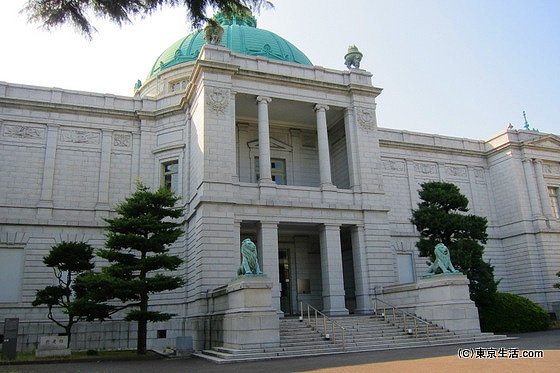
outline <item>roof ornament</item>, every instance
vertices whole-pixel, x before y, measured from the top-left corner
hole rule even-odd
[[[137,81],[134,86],[134,92],[136,92],[142,85],[142,84],[141,80],[137,80]]]
[[[212,18],[204,28],[204,39],[207,44],[216,45],[221,45],[222,39],[224,33],[224,29],[216,18]]]
[[[539,132],[539,130],[534,128],[530,129],[530,127],[529,123],[527,119],[526,113],[527,112],[523,111],[524,122],[524,126],[525,130],[530,131],[530,130],[535,132]]]
[[[348,46],[348,50],[344,57],[345,59],[345,64],[348,69],[350,69],[353,67],[358,68],[360,67],[360,63],[363,56],[363,55],[358,49],[355,45]]]

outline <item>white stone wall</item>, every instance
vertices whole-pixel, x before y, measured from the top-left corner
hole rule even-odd
[[[378,128],[375,98],[382,91],[371,84],[371,74],[362,70],[339,71],[233,54],[221,47],[204,47],[201,56],[205,62],[171,69],[141,88],[147,93],[133,98],[4,83],[0,83],[0,249],[16,248],[25,252],[20,303],[0,303],[2,317],[17,316],[30,322],[44,320],[44,310],[30,307],[36,289],[52,282],[52,274],[40,262],[51,246],[63,240],[83,240],[98,248],[103,246],[103,218],[111,215],[114,205],[133,192],[137,179],[154,188],[162,184],[162,163],[177,159],[180,166],[180,193],[186,210],[185,235],[171,249],[187,261],[179,271],[187,280],[185,288],[152,297],[155,305],[178,315],[174,320],[151,329],[168,328],[170,336],[192,333],[197,347],[203,346],[206,332],[203,316],[208,312],[207,292],[230,281],[239,263],[240,225],[268,224],[267,238],[275,224],[294,246],[298,278],[311,280],[311,293],[301,295],[301,299],[321,305],[322,278],[318,231],[326,225],[351,228],[352,256],[355,298],[367,299],[375,288],[398,283],[396,253],[414,251],[417,234],[409,219],[418,202],[418,190],[423,181],[442,180],[455,183],[469,199],[471,213],[487,217],[489,224],[485,258],[492,261],[501,290],[515,292],[535,300],[550,311],[560,307],[560,292],[552,288],[560,263],[560,221],[547,213],[541,190],[544,184],[560,187],[560,141],[559,136],[512,130],[487,141],[463,139]],[[258,155],[257,109],[255,99],[259,95],[270,96],[271,157],[286,159],[288,185],[259,188],[254,175],[254,157]],[[320,188],[319,155],[314,104],[328,105],[331,176],[336,188]],[[311,227],[308,239],[283,230],[286,226]],[[185,92],[169,89],[171,83],[188,77],[192,79]],[[414,255],[417,277],[425,272],[425,260]],[[350,259],[346,256],[345,272],[350,270]],[[271,260],[277,253],[265,251]]]
[[[391,232],[395,246],[411,247],[417,239],[417,232],[410,222],[411,210],[419,203],[418,192],[423,181],[440,180],[455,183],[469,200],[469,212],[487,218],[489,239],[485,247],[484,257],[495,267],[494,275],[497,280],[501,280],[499,287],[501,291],[512,292],[528,297],[552,312],[559,297],[551,286],[555,280],[554,267],[558,268],[557,260],[558,244],[550,244],[552,237],[559,238],[559,219],[545,219],[535,206],[541,207],[550,201],[540,201],[535,180],[527,177],[523,163],[524,158],[534,159],[529,154],[534,151],[520,147],[520,141],[528,141],[542,135],[532,133],[514,132],[492,139],[487,142],[440,137],[430,135],[384,129],[379,131],[383,166],[383,180],[388,201]],[[550,152],[545,152],[541,146],[535,146],[539,157],[557,161],[558,157],[554,148],[558,148],[558,142],[548,141]],[[425,272],[425,259],[416,259],[416,274]],[[548,177],[546,183],[555,185],[555,177]]]

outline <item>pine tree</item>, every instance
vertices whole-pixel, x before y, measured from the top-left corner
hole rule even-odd
[[[443,182],[427,182],[422,184],[419,194],[421,200],[417,209],[413,210],[411,222],[415,225],[420,235],[420,240],[416,243],[420,257],[429,257],[433,262],[435,259],[434,248],[436,244],[441,242],[448,247],[454,267],[466,275],[470,282],[469,287],[471,299],[479,306],[483,306],[486,300],[497,291],[497,283],[494,279],[493,266],[483,260],[484,245],[487,241],[487,218],[468,214],[468,200],[454,184]]]
[[[47,286],[43,289],[37,290],[35,299],[32,303],[33,306],[47,305],[48,309],[47,317],[57,325],[63,328],[68,338],[68,346],[70,346],[71,338],[71,331],[74,324],[80,321],[88,318],[89,308],[93,312],[96,307],[96,304],[76,295],[73,287],[75,278],[93,269],[94,265],[92,261],[94,249],[86,243],[82,242],[64,242],[64,241],[52,247],[48,254],[43,259],[43,263],[48,267],[52,268],[58,284]],[[60,308],[66,316],[66,320],[62,320],[53,313],[55,308]]]
[[[182,217],[184,209],[175,207],[178,198],[168,189],[163,187],[154,192],[140,183],[136,191],[116,208],[116,213],[121,215],[112,219],[104,219],[108,223],[106,247],[98,251],[96,255],[109,261],[109,266],[103,267],[100,273],[91,274],[80,278],[81,289],[91,301],[110,302],[106,314],[97,314],[96,318],[103,319],[113,313],[125,308],[129,309],[124,320],[138,322],[137,354],[146,354],[147,323],[165,321],[175,315],[149,309],[149,298],[151,294],[172,290],[184,285],[184,279],[180,276],[167,275],[166,271],[175,271],[184,261],[177,256],[169,255],[169,245],[176,241],[183,233],[179,223],[173,220]],[[114,300],[119,300],[124,304],[121,306],[114,305]]]
[[[164,6],[174,7],[179,6],[186,8],[187,18],[191,20],[193,26],[197,27],[211,19],[205,15],[208,9],[218,9],[228,15],[236,12],[249,10],[258,12],[263,8],[272,8],[274,4],[265,0],[145,0],[139,1],[121,0],[29,0],[22,11],[28,14],[28,21],[42,24],[47,30],[68,23],[72,25],[89,39],[96,30],[89,18],[92,15],[99,18],[105,18],[119,25],[132,22],[131,18],[148,16]]]

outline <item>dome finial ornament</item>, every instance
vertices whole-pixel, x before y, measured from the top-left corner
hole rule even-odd
[[[352,68],[353,67],[358,68],[360,67],[360,63],[363,56],[363,55],[358,49],[355,45],[348,46],[348,50],[344,57],[345,59],[345,64],[348,69]]]
[[[204,27],[204,39],[207,44],[216,45],[220,45],[222,41],[222,37],[224,33],[224,28],[220,25],[219,21],[214,18],[209,20],[208,24]]]

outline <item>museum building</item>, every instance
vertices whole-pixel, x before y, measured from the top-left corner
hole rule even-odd
[[[151,296],[151,306],[178,315],[168,322],[150,325],[149,345],[164,345],[177,336],[193,335],[195,350],[206,345],[210,293],[234,279],[240,262],[240,244],[246,237],[256,242],[261,270],[272,280],[272,306],[279,318],[298,314],[301,301],[331,316],[372,313],[372,297],[391,285],[416,282],[426,270],[425,258],[419,258],[414,244],[419,238],[409,218],[418,201],[419,184],[428,181],[453,182],[469,200],[470,213],[487,217],[489,238],[484,257],[494,265],[500,291],[515,293],[530,298],[550,313],[560,314],[560,292],[553,287],[560,269],[560,136],[533,131],[509,129],[488,140],[475,140],[381,128],[376,120],[376,98],[383,90],[372,83],[372,74],[354,65],[342,71],[313,65],[303,52],[277,34],[257,28],[253,16],[238,16],[228,19],[217,15],[224,31],[220,44],[205,43],[204,30],[195,31],[167,48],[157,59],[144,82],[138,82],[131,97],[0,82],[0,315],[20,318],[20,349],[32,349],[39,335],[61,332],[46,317],[46,309],[31,306],[36,290],[54,283],[53,273],[41,262],[52,246],[63,241],[84,241],[99,249],[105,244],[104,218],[113,216],[113,207],[134,191],[138,180],[154,188],[164,185],[175,191],[185,209],[184,234],[170,249],[186,261],[178,272],[187,282],[178,290]],[[103,323],[76,324],[75,348],[133,348],[133,326],[116,318]]]

